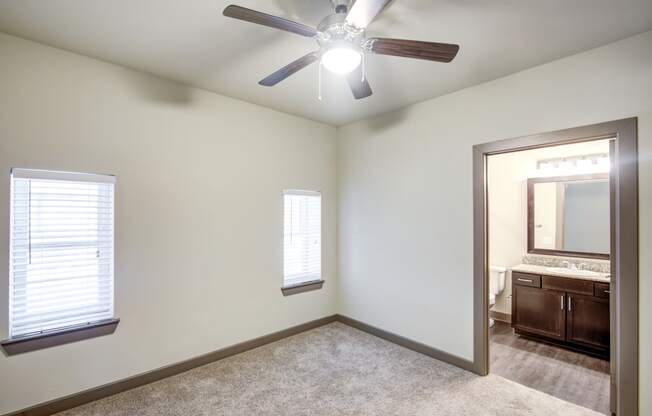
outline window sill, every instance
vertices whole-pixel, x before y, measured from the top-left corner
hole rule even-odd
[[[0,343],[6,355],[10,356],[51,347],[96,337],[112,334],[120,321],[119,319],[108,319],[93,323],[31,335],[21,336],[2,341]]]
[[[325,280],[314,280],[312,281],[308,281],[282,287],[281,289],[283,296],[287,296],[305,292],[309,291],[318,290],[322,288]]]

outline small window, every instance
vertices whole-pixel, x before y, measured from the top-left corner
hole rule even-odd
[[[42,334],[71,328],[113,318],[114,287],[114,186],[115,180],[113,176],[20,169],[13,169],[11,175],[11,210],[9,332],[10,338]]]
[[[321,194],[317,192],[292,190],[284,192],[284,288],[321,280]]]

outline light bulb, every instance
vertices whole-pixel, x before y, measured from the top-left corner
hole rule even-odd
[[[322,54],[321,61],[325,68],[331,72],[338,74],[347,74],[351,72],[359,66],[362,58],[361,53],[349,47],[339,46],[327,50]]]

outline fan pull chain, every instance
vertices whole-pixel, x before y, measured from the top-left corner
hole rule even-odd
[[[366,77],[365,71],[366,73],[365,58],[365,53],[362,53],[361,70],[362,75],[361,76],[361,82],[364,82]]]
[[[322,101],[322,63],[320,59],[318,69],[318,100],[321,101]]]

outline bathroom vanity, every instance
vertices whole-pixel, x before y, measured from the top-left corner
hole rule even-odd
[[[608,173],[569,176],[529,178],[527,182],[527,253],[522,264],[511,268],[512,274],[512,328],[518,334],[607,358],[610,351],[610,279],[609,275],[611,238],[610,219],[610,185]]]
[[[512,327],[518,334],[542,340],[603,357],[609,358],[610,336],[610,316],[609,312],[610,284],[608,274],[526,264],[512,267]]]

